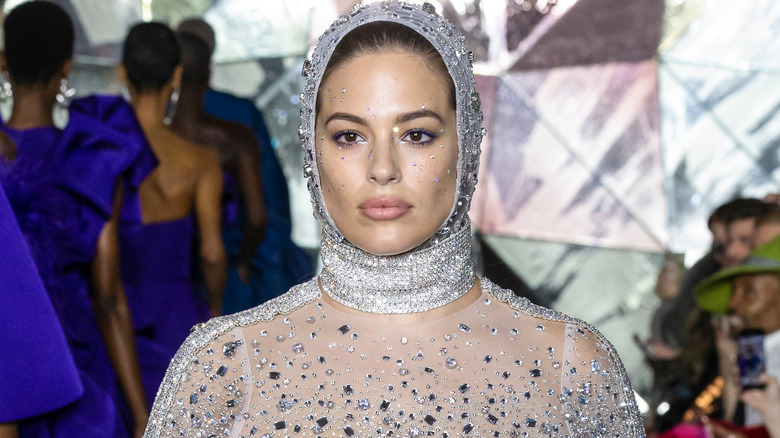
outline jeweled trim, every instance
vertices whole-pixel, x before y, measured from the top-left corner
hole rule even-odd
[[[394,256],[378,256],[347,244],[326,232],[322,233],[321,252],[323,267],[320,277],[320,283],[324,291],[336,301],[348,307],[369,313],[394,314],[424,312],[447,304],[461,297],[473,286],[475,278],[471,255],[471,241],[470,224],[467,217],[467,225],[445,239],[438,245]]]
[[[299,308],[322,297],[316,278],[304,283],[296,286],[283,295],[254,308],[231,315],[215,318],[206,323],[197,325],[172,360],[158,393],[144,434],[144,438],[157,438],[161,436],[167,414],[174,407],[175,399],[182,376],[193,359],[197,357],[197,353],[233,328],[249,326],[258,323],[270,321],[278,315],[288,314]],[[484,278],[480,280],[482,291],[505,303],[518,312],[542,319],[567,323],[574,326],[579,330],[588,330],[596,336],[600,344],[607,352],[614,370],[610,378],[619,388],[618,415],[624,418],[627,429],[621,436],[644,438],[644,428],[631,384],[625,369],[614,347],[596,328],[585,322],[557,311],[533,304],[527,299],[514,295],[511,290],[503,289]]]

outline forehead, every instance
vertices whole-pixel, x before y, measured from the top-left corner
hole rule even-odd
[[[378,105],[374,108],[367,107],[365,111],[380,110],[400,101],[417,101],[424,105],[427,100],[429,105],[449,102],[448,86],[449,76],[443,78],[443,73],[432,67],[424,57],[409,52],[392,50],[375,53],[366,53],[349,60],[333,69],[324,81],[320,84],[319,93],[323,110],[327,108],[337,111],[339,107],[358,103],[365,104],[374,103]]]
[[[773,273],[759,273],[761,274],[745,275],[739,276],[735,278],[734,283],[735,288],[739,288],[750,287],[758,291],[771,291],[780,292],[780,275]]]
[[[739,219],[732,222],[728,225],[728,232],[733,234],[752,233],[755,228],[755,218],[742,218],[744,219]]]

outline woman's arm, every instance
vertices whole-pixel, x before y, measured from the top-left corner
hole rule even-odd
[[[221,235],[221,198],[223,187],[221,169],[216,154],[210,153],[209,158],[204,165],[204,175],[200,180],[196,189],[195,204],[200,240],[200,254],[208,296],[208,304],[212,316],[220,316],[222,307],[222,299],[227,278],[227,258]]]
[[[263,240],[267,226],[267,214],[263,194],[262,178],[260,172],[260,146],[249,131],[248,136],[238,156],[237,165],[237,171],[245,213],[240,252],[238,256],[237,264],[242,281],[248,282],[248,268],[254,255]]]
[[[97,243],[96,254],[92,264],[92,292],[93,308],[98,325],[106,344],[110,359],[118,377],[119,382],[130,407],[135,423],[135,436],[140,436],[148,418],[148,410],[145,400],[133,330],[131,315],[122,284],[119,265],[118,224],[119,209],[121,204],[121,193],[118,185],[112,216],[102,229]]]
[[[19,437],[18,433],[18,429],[16,423],[4,423],[0,425],[0,438],[17,438]]]

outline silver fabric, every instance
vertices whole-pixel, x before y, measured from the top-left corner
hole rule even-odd
[[[395,314],[421,312],[441,306],[453,301],[467,292],[474,284],[474,270],[471,261],[471,234],[468,218],[464,226],[437,245],[431,247],[393,256],[378,256],[343,243],[326,231],[322,235],[321,253],[323,268],[319,278],[323,290],[336,301],[354,309],[372,313]]]
[[[301,126],[298,133],[304,149],[304,175],[308,180],[308,185],[314,210],[314,215],[332,236],[342,237],[328,213],[321,191],[319,174],[315,157],[315,119],[316,97],[324,71],[337,44],[350,31],[363,24],[379,21],[387,21],[402,24],[415,30],[427,39],[441,54],[455,85],[459,153],[457,171],[457,190],[450,216],[424,246],[435,245],[454,232],[464,227],[476,183],[479,164],[480,144],[484,135],[482,124],[483,118],[472,68],[473,54],[466,49],[464,36],[459,34],[451,23],[436,13],[434,7],[427,3],[421,6],[392,1],[363,5],[356,5],[351,12],[340,17],[320,37],[310,60],[305,61],[302,74],[307,80],[301,96]]]
[[[644,437],[644,430],[631,385],[614,346],[588,323],[537,305],[481,278],[482,296],[467,308],[445,318],[406,325],[340,312],[323,301],[316,279],[295,287],[286,294],[247,311],[214,319],[196,327],[173,359],[156,399],[144,437],[271,437],[296,436],[423,437],[497,436],[520,437]]]

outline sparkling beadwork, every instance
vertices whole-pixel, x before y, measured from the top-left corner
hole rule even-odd
[[[301,102],[301,140],[304,151],[305,164],[311,167],[311,177],[307,185],[314,207],[315,217],[321,221],[325,231],[335,235],[337,228],[330,217],[323,199],[320,185],[318,164],[315,158],[315,112],[317,95],[323,74],[333,51],[344,36],[362,24],[375,21],[392,21],[408,26],[425,37],[441,55],[455,84],[456,92],[456,108],[458,113],[457,132],[459,151],[455,200],[457,201],[452,210],[450,226],[443,227],[429,239],[426,245],[436,245],[454,232],[466,227],[465,220],[475,187],[476,173],[479,168],[479,146],[482,140],[483,115],[480,109],[476,83],[464,38],[455,31],[455,26],[438,14],[431,3],[421,6],[391,1],[385,1],[358,8],[339,18],[322,36],[313,51]]]
[[[465,294],[474,283],[474,272],[470,257],[471,245],[470,226],[466,226],[439,244],[425,249],[394,256],[377,256],[343,243],[323,231],[321,248],[322,268],[320,283],[324,291],[336,301],[348,307],[371,313],[412,313],[425,311],[444,305]],[[349,325],[339,329],[339,333],[347,333]],[[360,277],[360,282],[351,281]],[[449,266],[440,270],[439,266]]]

